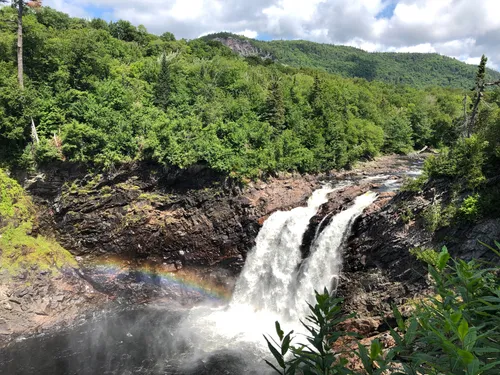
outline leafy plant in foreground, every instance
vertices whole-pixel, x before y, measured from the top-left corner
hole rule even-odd
[[[368,348],[359,342],[355,354],[359,357],[364,371],[358,372],[345,368],[346,362],[332,348],[332,344],[348,333],[335,331],[336,324],[345,320],[340,314],[340,300],[329,296],[327,292],[316,295],[317,305],[310,307],[312,314],[306,318],[312,324],[304,324],[310,333],[307,337],[308,345],[292,346],[292,332],[285,336],[277,322],[276,326],[280,342],[274,345],[266,338],[271,351],[281,370],[269,362],[266,362],[281,374],[403,374],[489,375],[498,374],[500,370],[500,270],[499,264],[478,260],[451,260],[447,248],[443,247],[442,251],[429,258],[428,272],[434,284],[434,295],[418,303],[412,316],[405,320],[397,308],[392,309],[397,323],[397,328],[390,328],[390,333],[396,345],[389,349],[384,349],[379,340],[373,340]],[[486,245],[500,258],[500,243],[495,242],[497,249]],[[319,320],[317,312],[334,312],[331,320],[328,320],[329,314],[322,314]],[[285,358],[290,351],[290,356]]]
[[[341,305],[342,299],[333,297],[329,293],[326,288],[322,294],[316,293],[316,302],[314,306],[308,304],[310,313],[306,318],[306,322],[300,321],[309,334],[303,335],[308,343],[291,344],[293,337],[293,330],[285,335],[280,326],[279,322],[276,322],[276,331],[279,338],[279,342],[264,336],[270,350],[277,362],[279,367],[266,360],[267,364],[280,374],[284,375],[300,373],[305,374],[320,374],[324,375],[347,374],[353,373],[345,367],[347,360],[343,358],[338,358],[339,353],[332,349],[333,345],[342,337],[350,333],[334,330],[335,326],[355,315],[343,316],[341,312]]]

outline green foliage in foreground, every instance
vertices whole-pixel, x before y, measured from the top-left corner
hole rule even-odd
[[[6,271],[8,276],[15,276],[25,270],[35,267],[40,270],[49,270],[57,274],[61,268],[68,266],[76,266],[76,262],[70,253],[61,247],[55,240],[39,235],[32,234],[36,220],[36,213],[35,208],[31,200],[17,182],[9,177],[0,168],[0,271]]]
[[[220,43],[207,40],[177,40],[169,33],[159,36],[148,33],[144,27],[135,27],[126,21],[109,23],[96,19],[90,21],[71,17],[46,7],[36,11],[28,10],[24,18],[25,90],[19,90],[16,77],[15,24],[3,21],[15,16],[11,7],[0,8],[0,158],[0,165],[9,166],[34,167],[62,160],[82,163],[100,169],[137,160],[153,161],[163,166],[187,167],[198,164],[230,176],[251,178],[278,171],[316,172],[349,166],[361,158],[370,158],[384,152],[404,153],[425,146],[451,145],[457,139],[456,126],[462,122],[462,91],[437,88],[424,90],[361,79],[349,79],[309,69],[302,69],[241,58]],[[37,126],[40,143],[32,146],[30,131],[31,117]]]
[[[444,375],[497,375],[500,371],[500,267],[497,262],[489,263],[478,261],[451,260],[447,249],[443,248],[440,254],[427,249],[421,259],[429,262],[428,270],[434,285],[434,296],[417,303],[416,310],[409,319],[404,320],[398,309],[394,307],[394,316],[397,322],[397,328],[389,330],[396,346],[385,350],[376,338],[368,348],[359,343],[356,353],[365,368],[361,373],[346,368],[346,360],[332,351],[332,344],[346,333],[335,331],[334,326],[347,318],[340,315],[340,300],[329,296],[327,291],[316,295],[316,306],[310,306],[311,313],[303,324],[309,332],[305,344],[292,344],[293,339],[292,332],[285,335],[277,322],[276,326],[279,342],[274,342],[266,337],[269,348],[277,363],[267,362],[279,374],[329,375],[338,374],[390,374],[413,375],[421,374]],[[490,248],[500,258],[500,243],[496,243],[497,249]]]

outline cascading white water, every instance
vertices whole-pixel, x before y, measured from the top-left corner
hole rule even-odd
[[[265,310],[282,316],[287,314],[293,301],[295,285],[296,270],[302,259],[300,248],[303,234],[307,229],[310,219],[314,216],[321,205],[327,201],[327,195],[334,190],[329,187],[325,187],[315,191],[308,201],[307,207],[296,208],[290,211],[279,211],[271,215],[264,224],[258,235],[255,248],[249,253],[243,270],[236,285],[231,305],[248,304],[259,310]]]
[[[301,207],[288,211],[279,211],[272,214],[265,222],[258,235],[255,248],[249,253],[243,270],[236,285],[232,300],[228,306],[216,308],[201,306],[192,309],[187,319],[182,322],[179,333],[182,341],[191,343],[203,352],[212,352],[224,349],[238,347],[250,352],[263,354],[265,350],[261,334],[272,332],[275,320],[290,320],[287,313],[293,300],[293,288],[296,269],[301,260],[300,248],[302,237],[311,219],[323,203],[327,202],[327,195],[336,189],[326,186],[311,194],[307,207]]]
[[[303,262],[300,248],[302,239],[310,221],[321,205],[327,201],[327,195],[335,189],[325,187],[313,193],[306,207],[297,208],[290,211],[273,213],[265,222],[258,235],[255,248],[249,253],[243,270],[236,285],[232,300],[228,306],[215,308],[203,306],[192,309],[188,317],[181,323],[179,333],[180,340],[191,345],[196,354],[200,355],[226,349],[237,349],[260,358],[268,352],[261,334],[274,332],[274,321],[279,320],[288,329],[302,330],[298,320],[304,317],[307,309],[307,302],[312,302],[314,298],[314,290],[322,291],[324,287],[330,287],[332,278],[338,274],[341,263],[339,249],[344,238],[349,232],[352,221],[369,205],[375,200],[376,194],[371,192],[356,198],[352,206],[332,217],[329,224],[315,239],[312,245],[310,256]]]
[[[372,192],[368,192],[356,198],[353,205],[333,217],[327,227],[321,232],[312,245],[310,254],[302,268],[301,277],[297,282],[297,287],[294,294],[295,300],[296,312],[300,318],[305,315],[307,311],[304,301],[314,304],[314,290],[321,292],[326,287],[332,292],[336,287],[333,282],[338,277],[342,262],[341,255],[339,249],[345,237],[349,233],[353,220],[362,213],[365,208],[375,201],[376,194]]]
[[[314,303],[314,290],[321,291],[326,287],[330,289],[332,278],[338,277],[341,263],[340,247],[344,238],[349,231],[352,221],[369,205],[375,200],[377,194],[370,192],[356,198],[352,206],[332,217],[330,223],[315,239],[311,246],[310,255],[303,263],[300,248],[303,234],[307,228],[310,219],[325,200],[316,198],[323,196],[323,189],[310,199],[309,207],[274,214],[270,217],[258,235],[256,247],[249,255],[234,292],[232,304],[249,304],[255,308],[272,312],[288,321],[297,321],[307,313],[307,302]]]

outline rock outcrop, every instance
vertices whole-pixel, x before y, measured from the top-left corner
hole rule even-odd
[[[106,175],[85,175],[77,168],[53,168],[28,181],[27,189],[46,206],[44,229],[52,232],[55,228],[59,242],[76,255],[93,255],[112,254],[134,259],[147,259],[172,265],[177,269],[186,266],[222,266],[238,272],[242,267],[246,253],[252,247],[260,226],[268,215],[279,209],[288,209],[303,204],[319,182],[316,177],[285,175],[270,179],[266,182],[250,183],[244,187],[202,167],[181,170],[177,169],[163,170],[154,165],[141,164],[127,167]]]
[[[228,47],[234,52],[244,57],[256,56],[260,57],[264,59],[273,59],[272,55],[263,51],[255,46],[248,40],[242,38],[226,37],[218,37],[213,40],[220,42]]]
[[[103,305],[108,300],[105,295],[96,291],[84,280],[79,277],[74,270],[67,269],[56,275],[49,271],[43,271],[30,269],[16,277],[8,280],[0,279],[0,335],[0,347],[13,338],[21,334],[32,334],[42,332],[48,329],[56,329],[71,324],[77,316],[83,313],[92,311]]]
[[[427,185],[419,192],[401,192],[388,201],[378,201],[371,207],[354,223],[351,235],[344,250],[344,264],[342,278],[338,294],[346,298],[345,309],[349,311],[357,311],[360,315],[373,316],[390,313],[392,304],[402,305],[427,293],[428,286],[427,265],[410,253],[411,249],[431,249],[438,250],[445,244],[453,257],[469,260],[475,258],[492,259],[494,254],[478,241],[490,244],[500,237],[500,222],[496,219],[485,219],[475,222],[457,221],[434,232],[427,229],[424,212],[434,204],[449,203],[452,198],[446,181],[436,181]]]

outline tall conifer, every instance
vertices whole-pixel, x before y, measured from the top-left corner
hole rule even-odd
[[[166,110],[169,103],[170,93],[170,68],[165,54],[163,54],[161,61],[161,66],[159,74],[157,83],[155,87],[154,98],[156,105],[164,110]]]

